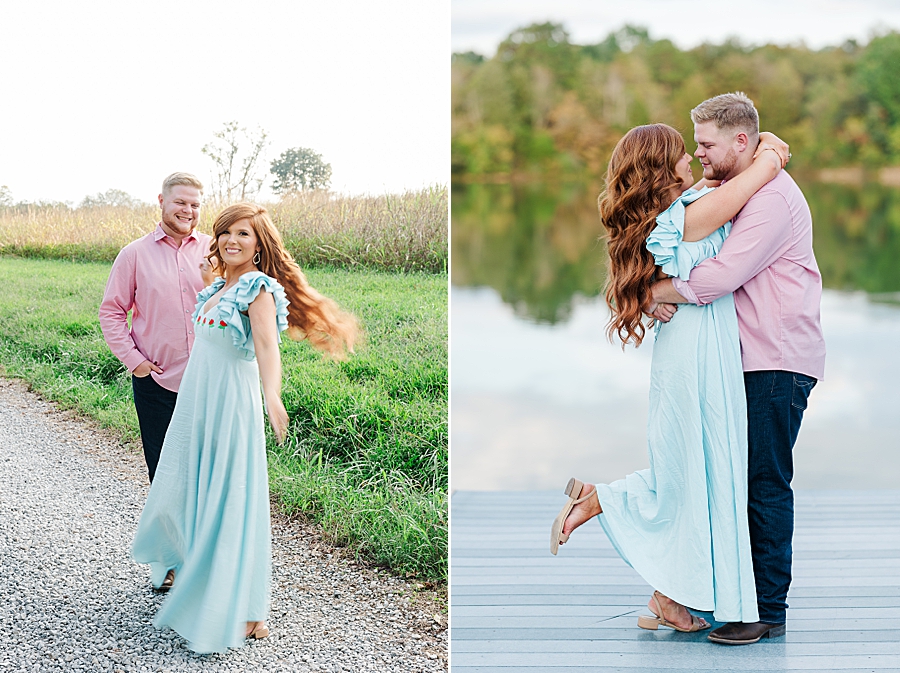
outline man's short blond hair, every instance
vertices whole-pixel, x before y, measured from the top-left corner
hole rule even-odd
[[[742,92],[734,92],[718,95],[703,102],[691,110],[691,119],[696,124],[710,122],[714,122],[718,129],[725,130],[744,131],[752,141],[759,138],[759,117],[756,109],[751,99]]]
[[[203,191],[203,186],[199,179],[192,174],[184,172],[175,172],[165,178],[162,184],[162,194],[167,196],[173,187],[178,186],[188,186],[193,187],[199,190],[202,195]]]

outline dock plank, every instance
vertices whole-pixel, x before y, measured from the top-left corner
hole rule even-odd
[[[599,526],[585,525],[554,559],[549,553],[549,526],[565,497],[554,492],[455,492],[451,499],[451,666],[461,673],[524,673],[578,671],[745,671],[900,672],[900,494],[900,490],[872,491],[797,491],[793,574],[786,635],[748,647],[730,648],[708,643],[705,633],[683,634],[664,629],[653,633],[636,628],[636,615],[648,613],[646,603],[651,590],[641,577],[617,556]],[[699,613],[712,622],[711,613]]]

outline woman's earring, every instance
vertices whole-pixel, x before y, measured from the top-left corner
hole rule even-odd
[[[257,251],[255,257],[254,255],[253,261],[254,265],[258,265],[260,263],[261,259],[260,253],[261,252]]]

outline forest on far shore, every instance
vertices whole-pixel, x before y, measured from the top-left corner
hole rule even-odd
[[[471,52],[452,54],[452,175],[454,181],[502,180],[519,175],[573,177],[602,174],[615,143],[630,127],[662,121],[680,130],[690,153],[694,148],[690,109],[709,97],[731,91],[744,91],[760,111],[761,129],[773,131],[791,144],[793,170],[862,166],[868,169],[900,165],[900,33],[892,32],[872,38],[866,45],[852,41],[815,51],[802,45],[747,46],[733,40],[681,50],[669,40],[653,40],[644,28],[625,26],[595,45],[574,45],[562,24],[544,23],[521,28],[508,35],[491,58]]]

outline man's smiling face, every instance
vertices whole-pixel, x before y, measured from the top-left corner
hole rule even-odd
[[[732,172],[737,164],[737,155],[735,145],[735,132],[727,129],[719,129],[713,121],[696,123],[694,136],[697,146],[695,153],[703,169],[703,177],[710,180],[721,180],[733,177]]]
[[[190,234],[198,222],[201,203],[201,192],[195,187],[184,185],[174,185],[168,193],[159,195],[159,200],[162,212],[162,228],[169,236],[180,239]]]

